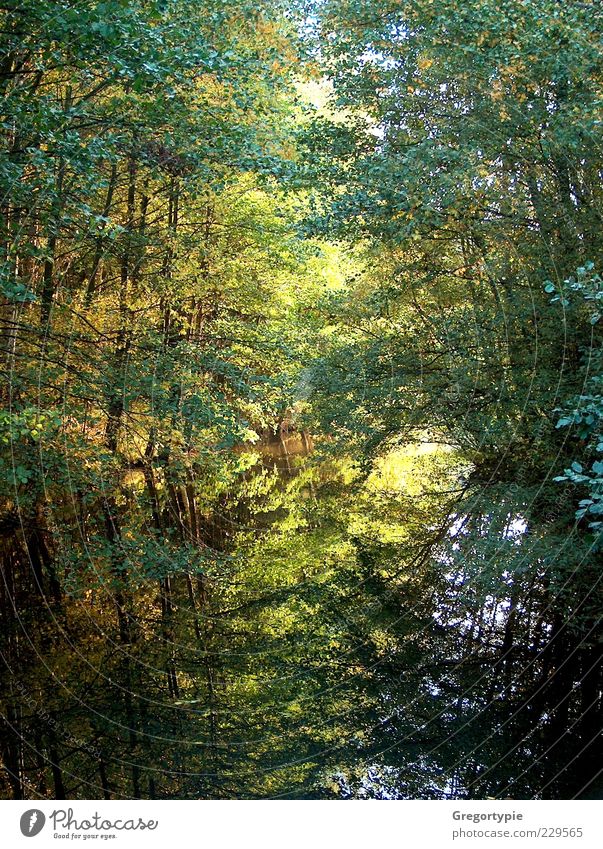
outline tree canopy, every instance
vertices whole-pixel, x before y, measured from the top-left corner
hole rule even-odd
[[[6,0],[1,4],[0,239],[0,645],[3,685],[0,695],[0,796],[13,799],[222,798],[570,798],[601,793],[603,441],[602,238],[603,12],[598,2],[543,0],[306,0],[298,3],[196,0]]]

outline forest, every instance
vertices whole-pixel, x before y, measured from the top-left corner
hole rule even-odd
[[[594,0],[0,0],[0,799],[603,799],[603,321],[603,5]]]

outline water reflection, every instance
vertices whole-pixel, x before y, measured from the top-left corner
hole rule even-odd
[[[136,796],[166,798],[481,798],[570,797],[596,775],[599,765],[601,646],[575,637],[549,603],[547,569],[522,569],[526,557],[536,564],[526,518],[502,505],[500,516],[438,515],[426,465],[413,473],[407,451],[364,477],[351,458],[315,448],[309,435],[290,431],[238,448],[230,479],[205,496],[199,487],[196,494],[195,536],[166,527],[156,544],[171,560],[146,577],[81,586],[59,609],[31,611],[32,622],[43,622],[28,646],[19,637],[22,621],[10,620],[4,654],[20,661],[4,704],[11,730],[3,735],[5,761],[18,771],[17,794],[72,798]],[[129,545],[125,526],[123,548],[131,559],[142,555]],[[442,462],[423,451],[421,464]],[[104,555],[101,548],[95,555],[98,571]],[[17,738],[35,745],[18,747]]]

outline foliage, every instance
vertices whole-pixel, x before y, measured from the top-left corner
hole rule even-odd
[[[601,302],[601,9],[593,2],[482,0],[312,0],[302,3],[195,0],[83,0],[77,3],[27,0],[2,8],[0,212],[0,569],[1,650],[7,680],[0,703],[1,796],[15,798],[561,798],[579,794],[600,768],[602,650],[600,548],[603,478]]]

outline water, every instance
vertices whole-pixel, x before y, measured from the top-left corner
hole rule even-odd
[[[117,555],[89,541],[89,562],[72,576],[72,592],[58,603],[37,596],[25,606],[17,591],[11,614],[5,589],[3,654],[11,672],[4,690],[3,760],[11,772],[3,792],[7,797],[102,798],[488,798],[567,797],[598,792],[596,781],[583,790],[600,766],[596,736],[600,727],[600,647],[574,638],[554,611],[548,619],[536,577],[496,579],[464,560],[477,530],[469,525],[429,552],[424,541],[433,532],[424,498],[413,486],[404,463],[392,471],[391,462],[367,482],[346,453],[314,451],[310,437],[292,432],[237,450],[231,477],[204,494],[203,487],[164,494],[163,528],[141,554],[135,533],[147,512],[145,475],[132,476],[128,507],[122,507],[121,579],[106,564]],[[526,525],[501,523],[500,545],[522,546]],[[12,586],[19,587],[21,565],[16,563]]]

